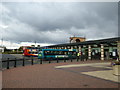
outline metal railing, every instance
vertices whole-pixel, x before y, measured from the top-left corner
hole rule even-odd
[[[73,62],[73,61],[77,61],[78,62],[78,61],[84,61],[84,60],[87,60],[86,56],[75,57],[75,58],[73,58],[72,57],[68,59],[67,58],[64,58],[64,59],[59,59],[58,57],[57,59],[53,60],[53,58],[50,58],[48,60],[44,60],[44,59],[37,59],[38,58],[30,57],[30,58],[22,58],[20,59],[20,58],[17,59],[17,58],[14,58],[14,60],[12,59],[11,61],[10,58],[7,58],[7,60],[4,60],[2,61],[3,68],[10,69],[11,67],[16,67],[22,65],[23,66],[27,65],[25,63],[26,61],[29,61],[30,64],[29,65],[34,65],[35,64],[34,61],[38,61],[36,64],[44,64],[44,63],[49,63],[50,64],[50,63],[60,63],[60,62]],[[17,62],[21,61],[21,63],[19,63],[19,65],[17,65]],[[10,65],[10,62],[12,62],[12,66]],[[3,64],[6,63],[5,67]],[[27,64],[28,65],[28,64]]]

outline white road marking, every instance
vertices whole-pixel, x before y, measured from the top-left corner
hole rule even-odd
[[[104,63],[97,63],[85,64],[73,64],[67,65],[55,66],[55,68],[65,68],[76,67],[89,66],[103,66],[110,65],[110,62],[106,62]]]

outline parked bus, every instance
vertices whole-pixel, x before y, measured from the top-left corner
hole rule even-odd
[[[29,46],[25,47],[23,49],[23,55],[26,56],[38,56],[38,53],[40,49],[40,47],[36,47]]]
[[[38,59],[43,59],[47,60],[50,59],[57,59],[57,58],[61,59],[66,58],[67,59],[72,58],[76,58],[77,52],[77,50],[75,49],[41,49],[38,54]]]

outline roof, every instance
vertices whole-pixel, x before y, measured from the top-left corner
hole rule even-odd
[[[72,38],[78,38],[87,39],[85,37],[69,37]]]
[[[48,46],[49,47],[56,47],[67,46],[71,46],[84,45],[89,45],[96,44],[100,44],[113,43],[117,43],[115,42],[120,41],[120,37],[116,37],[114,38],[110,38],[97,40],[84,41],[84,42],[70,43],[60,44]]]

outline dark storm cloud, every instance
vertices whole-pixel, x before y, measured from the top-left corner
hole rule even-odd
[[[10,32],[6,34],[4,30],[4,37],[7,39],[18,41],[37,41],[43,43],[64,43],[68,41],[69,41],[69,37],[74,35],[79,36],[86,36],[88,40],[89,39],[95,39],[102,38],[113,37],[117,36],[118,30],[118,25],[117,27],[118,21],[118,6],[117,2],[112,2],[110,3],[106,2],[100,3],[102,2],[92,3],[93,2],[87,3],[89,2],[84,3],[80,2],[58,3],[45,3],[41,2],[35,3],[27,3],[23,2],[25,3],[3,3],[3,23],[9,26],[8,27],[5,31]]]

